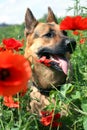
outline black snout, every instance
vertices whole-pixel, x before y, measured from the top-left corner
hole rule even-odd
[[[75,51],[76,45],[76,41],[73,39],[65,38],[67,39],[64,39],[66,47],[66,50],[71,53],[73,53],[74,49]]]

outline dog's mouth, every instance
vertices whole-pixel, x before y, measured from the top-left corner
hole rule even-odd
[[[43,49],[45,50],[41,50],[38,52],[39,62],[43,63],[43,64],[56,70],[57,71],[62,72],[66,75],[67,75],[68,69],[68,61],[65,57],[63,53],[57,53],[59,54],[53,53],[55,52],[49,49],[50,50],[46,49]]]

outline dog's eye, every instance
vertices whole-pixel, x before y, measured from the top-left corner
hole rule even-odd
[[[53,38],[55,35],[56,34],[52,31],[44,35],[45,37],[49,38]]]

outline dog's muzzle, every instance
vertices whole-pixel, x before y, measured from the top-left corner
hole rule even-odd
[[[66,54],[67,52],[72,53],[75,49],[76,43],[74,39],[64,38],[64,40],[63,38],[59,44],[55,44],[57,45],[53,48],[49,47],[50,48],[46,47],[39,49],[38,53],[37,54],[39,58],[40,59],[44,57],[47,57],[45,58],[50,60],[50,62],[51,66],[49,66],[57,71],[62,72],[66,75],[67,75],[68,69],[68,59],[66,58]]]

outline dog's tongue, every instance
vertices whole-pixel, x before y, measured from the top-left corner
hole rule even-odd
[[[62,63],[61,67],[65,74],[67,75],[68,71],[68,65],[67,61],[66,61],[62,59],[60,59],[61,65]]]
[[[57,63],[58,63],[59,67],[62,68],[63,72],[67,75],[68,69],[68,65],[67,61],[63,59],[58,57],[59,56],[56,56],[52,58],[51,57],[52,61],[53,61]]]
[[[40,58],[39,61],[40,62],[44,64],[49,67],[50,66],[52,65],[49,63],[54,62],[56,62],[61,69],[62,67],[63,72],[67,75],[68,69],[68,65],[67,61],[63,59],[58,57],[59,56],[54,56],[50,58],[52,59],[46,59],[46,56],[44,56]]]

